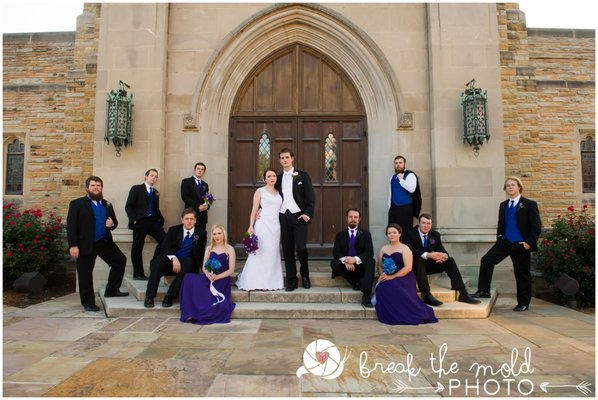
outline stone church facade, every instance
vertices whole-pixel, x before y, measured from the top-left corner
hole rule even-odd
[[[180,180],[191,175],[195,161],[207,164],[206,178],[216,199],[209,213],[210,223],[225,223],[235,241],[248,224],[251,194],[259,184],[259,170],[268,163],[278,170],[277,151],[286,146],[296,151],[296,166],[311,173],[316,189],[316,217],[310,229],[311,246],[327,248],[332,233],[342,228],[344,209],[350,206],[360,207],[378,248],[383,242],[387,215],[388,184],[395,155],[402,154],[420,179],[424,210],[434,213],[435,223],[462,263],[475,265],[495,235],[498,203],[504,198],[503,177],[514,174],[523,178],[526,196],[538,200],[545,226],[570,205],[594,205],[595,77],[595,31],[589,30],[529,29],[517,4],[399,4],[196,4],[192,3],[86,4],[74,33],[4,34],[4,68],[4,201],[17,201],[26,206],[52,209],[64,215],[70,199],[84,194],[84,181],[91,173],[103,178],[105,196],[114,203],[120,223],[115,237],[124,244],[130,241],[124,206],[130,185],[142,182],[145,170],[156,167],[160,172],[161,203],[167,226],[178,222],[183,205],[180,196]],[[133,142],[117,157],[113,146],[105,144],[106,94],[121,81],[127,82],[134,97]],[[473,77],[488,94],[489,142],[481,146],[478,157],[464,141],[460,95]],[[23,159],[21,193],[5,173],[14,170]]]

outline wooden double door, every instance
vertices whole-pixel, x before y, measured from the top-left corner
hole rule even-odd
[[[357,208],[361,211],[363,228],[368,226],[368,177],[367,126],[362,104],[351,82],[338,67],[324,56],[305,46],[294,45],[268,56],[246,80],[236,98],[230,123],[229,158],[229,235],[232,244],[239,244],[248,226],[254,191],[263,184],[262,175],[266,168],[271,167],[280,172],[279,151],[283,148],[290,148],[295,154],[294,168],[307,171],[312,179],[315,196],[315,212],[308,230],[308,245],[312,250],[310,255],[318,255],[317,248],[323,249],[322,256],[330,256],[330,250],[337,232],[346,226],[345,210],[349,208]]]

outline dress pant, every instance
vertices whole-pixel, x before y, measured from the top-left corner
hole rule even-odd
[[[78,277],[78,284],[81,303],[84,306],[91,306],[95,305],[95,296],[93,284],[93,270],[95,265],[95,261],[98,256],[109,265],[110,269],[107,284],[105,290],[105,294],[112,294],[120,290],[125,270],[126,262],[126,257],[115,243],[102,240],[94,243],[92,253],[88,255],[78,257],[76,261],[76,265]]]
[[[490,292],[491,283],[494,267],[508,256],[512,260],[516,282],[517,292],[517,299],[518,305],[528,306],[531,300],[532,290],[531,273],[530,268],[531,252],[525,249],[522,244],[516,243],[511,243],[506,240],[499,239],[482,258],[480,267],[478,283],[478,290]]]
[[[308,224],[302,219],[298,219],[302,213],[292,213],[288,210],[284,213],[279,214],[279,219],[281,227],[281,240],[286,272],[287,286],[292,286],[297,284],[297,270],[295,260],[295,250],[300,263],[300,273],[302,277],[309,277],[307,241],[307,230]]]
[[[400,206],[393,205],[389,208],[388,215],[388,224],[395,223],[401,226],[403,233],[409,229],[413,227],[413,205],[412,203]]]
[[[355,271],[349,271],[339,260],[333,259],[330,264],[332,269],[335,274],[343,277],[353,286],[359,282],[360,284],[360,290],[364,293],[371,293],[374,279],[375,265],[375,259],[370,259],[362,260],[362,264],[355,264]]]
[[[462,295],[466,293],[465,286],[462,277],[454,259],[450,257],[444,262],[438,263],[433,260],[427,260],[420,257],[414,257],[414,273],[415,273],[419,291],[424,294],[430,294],[430,286],[427,277],[429,275],[444,272],[446,272],[451,281],[451,289],[459,291]]]
[[[165,254],[161,254],[152,261],[150,268],[150,274],[147,286],[146,296],[152,298],[156,297],[157,291],[159,284],[160,278],[165,275],[176,275],[167,292],[170,297],[175,298],[179,297],[180,288],[183,278],[186,273],[195,273],[199,272],[199,265],[196,265],[193,258],[189,257],[179,260],[181,264],[181,269],[177,274],[173,270],[173,263]]]
[[[152,260],[160,254],[160,246],[162,241],[166,235],[162,225],[153,217],[147,217],[139,220],[137,222],[133,227],[133,241],[131,249],[131,259],[133,266],[133,276],[141,276],[145,275],[143,266],[142,253],[145,239],[148,234],[156,240],[157,242]]]

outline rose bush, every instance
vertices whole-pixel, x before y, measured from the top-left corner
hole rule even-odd
[[[3,276],[4,284],[12,282],[26,272],[38,272],[43,273],[59,259],[64,249],[59,238],[61,229],[61,219],[51,212],[47,217],[38,209],[32,209],[21,211],[14,204],[5,204],[3,208]]]
[[[536,254],[537,265],[547,283],[552,287],[563,272],[580,282],[580,290],[576,297],[577,302],[582,306],[594,306],[595,298],[595,217],[590,214],[585,204],[580,211],[576,211],[574,206],[569,207],[566,215],[558,216],[553,222],[551,231],[540,241],[539,250]]]

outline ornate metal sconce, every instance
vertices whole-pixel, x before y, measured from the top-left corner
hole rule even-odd
[[[132,143],[132,119],[133,97],[132,93],[128,98],[125,88],[130,88],[129,85],[119,80],[119,90],[111,90],[107,95],[106,118],[105,140],[108,144],[113,143],[116,150],[116,156],[120,158],[120,154],[122,146],[126,147]]]
[[[488,129],[487,106],[487,92],[475,87],[476,82],[475,78],[466,84],[466,89],[461,95],[461,100],[463,111],[463,118],[464,128],[463,141],[474,147],[474,155],[478,157],[480,147],[485,139],[487,143],[490,137]]]

